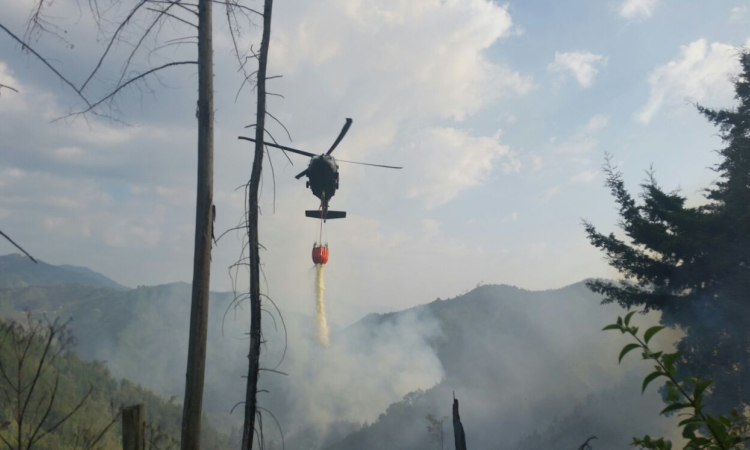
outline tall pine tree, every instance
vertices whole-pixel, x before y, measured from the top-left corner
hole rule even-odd
[[[719,179],[705,191],[708,205],[687,208],[685,197],[676,192],[664,192],[651,173],[642,186],[642,201],[637,202],[626,189],[620,172],[606,164],[607,184],[619,206],[620,226],[628,240],[620,239],[613,234],[603,235],[589,222],[584,223],[591,244],[604,251],[610,264],[622,274],[624,279],[618,282],[597,280],[587,283],[590,289],[605,296],[605,303],[615,302],[627,308],[635,307],[662,311],[662,324],[681,327],[687,335],[677,344],[681,354],[679,368],[681,376],[703,375],[715,380],[711,406],[724,411],[750,405],[750,51],[740,53],[741,71],[734,83],[738,105],[732,109],[714,109],[698,106],[698,111],[719,128],[725,147],[717,152],[723,160],[714,167]]]

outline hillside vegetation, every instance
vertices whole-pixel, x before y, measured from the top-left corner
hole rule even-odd
[[[149,438],[160,437],[160,449],[173,448],[169,444],[180,433],[182,406],[171,400],[166,400],[143,387],[127,380],[114,378],[104,362],[84,361],[72,351],[65,351],[48,366],[43,366],[42,377],[31,394],[28,387],[22,394],[30,397],[29,406],[43,405],[42,408],[28,408],[24,425],[24,435],[31,436],[31,431],[41,422],[41,430],[55,429],[32,446],[38,450],[73,450],[86,441],[98,436],[114,421],[113,425],[102,436],[95,448],[105,450],[120,450],[122,446],[121,428],[118,413],[120,407],[141,403],[145,404],[146,418],[150,431]],[[6,394],[0,403],[0,439],[10,443],[16,442],[18,426],[14,409],[18,411],[17,404],[7,394],[12,393],[17,385],[15,374],[18,347],[14,347],[14,335],[8,326],[9,322],[3,320],[0,330],[0,363],[8,377],[0,377],[0,391]],[[25,369],[21,371],[21,385],[30,386],[44,353],[44,343],[41,337],[35,337],[25,358]],[[218,434],[214,428],[208,426],[202,431],[203,448],[221,450],[230,448],[227,438]],[[75,412],[57,428],[52,427],[71,412]],[[52,405],[47,418],[42,414],[48,404]],[[85,399],[80,408],[76,409],[81,400]]]
[[[272,368],[285,356],[278,369],[289,376],[263,372],[261,405],[274,413],[284,430],[287,449],[324,449],[431,448],[425,415],[448,416],[454,390],[460,399],[463,420],[472,448],[493,448],[498,441],[524,448],[534,434],[580,445],[591,433],[599,436],[601,444],[613,449],[628,448],[631,436],[648,433],[669,434],[671,419],[653,419],[662,405],[657,396],[639,397],[640,373],[635,368],[630,373],[617,365],[616,355],[621,343],[615,338],[604,339],[598,330],[620,311],[616,305],[600,306],[601,298],[580,283],[561,289],[535,292],[508,286],[481,286],[463,295],[388,314],[373,314],[345,328],[333,328],[329,349],[315,343],[313,318],[285,310],[284,315],[289,345],[284,353],[284,330],[280,320],[266,322],[264,335],[268,342],[262,365]],[[80,342],[77,350],[85,360],[103,360],[115,376],[127,378],[152,389],[164,398],[181,395],[184,387],[184,359],[187,351],[190,287],[185,282],[127,290],[78,285],[0,289],[0,314],[21,316],[23,309],[45,310],[49,317],[74,318],[70,325]],[[246,309],[231,310],[231,294],[212,292],[204,406],[210,422],[227,436],[240,422],[228,412],[244,395],[247,347],[245,336],[249,320]],[[272,419],[265,435],[268,443],[281,441]],[[606,413],[606,404],[615,398],[624,406]],[[554,428],[555,422],[575,422],[576,427]],[[643,324],[658,322],[657,316],[646,316]],[[666,344],[676,336],[667,334],[659,337]],[[444,432],[453,433],[448,420]]]

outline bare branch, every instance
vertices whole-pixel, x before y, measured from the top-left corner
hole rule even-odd
[[[85,103],[89,106],[91,106],[91,104],[76,86],[64,76],[43,57],[31,47],[13,33],[0,22],[0,28],[8,34],[24,48],[34,55],[44,64],[57,75],[59,79],[72,88]]]
[[[198,12],[189,8],[190,6],[198,8],[198,4],[190,4],[182,2],[177,1],[161,0],[147,0],[151,3],[162,4],[167,4],[177,6],[183,9],[192,13],[197,17],[199,16]]]
[[[3,88],[11,90],[17,93],[19,92],[18,90],[10,86],[2,84],[0,84],[0,93]]]
[[[150,8],[145,8],[148,10],[161,13],[160,15],[165,15],[175,19],[183,23],[193,27],[198,30],[198,25],[192,23],[179,17],[167,12],[165,11],[167,10],[161,10]]]
[[[119,419],[122,413],[122,409],[120,409],[117,414],[113,416],[112,420],[107,425],[94,440],[89,443],[86,448],[88,450],[94,449],[96,445],[103,437],[107,432]]]
[[[282,428],[278,420],[273,413],[269,410],[265,408],[259,406],[258,409],[264,411],[270,415],[272,417],[276,424],[280,433],[282,441],[282,449],[284,449],[285,448],[284,435]]]
[[[66,421],[80,409],[90,396],[93,390],[93,386],[90,386],[90,388],[86,395],[83,398],[71,411],[52,426],[47,429],[41,434],[36,438],[35,442],[39,441],[43,437],[48,434],[52,432],[56,429]]]
[[[175,3],[171,2],[165,2],[171,4],[163,10],[162,9],[162,14],[158,15],[152,22],[143,32],[138,42],[134,47],[125,63],[121,72],[121,75],[117,83],[117,85],[121,84],[130,65],[132,59],[136,53],[140,48],[143,42],[160,20],[163,14],[167,12]]]
[[[35,259],[18,244],[15,242],[7,235],[0,230],[0,235],[1,235],[13,245],[22,252],[35,263],[38,263]]]
[[[212,3],[225,5],[239,8],[246,11],[254,13],[260,16],[261,17],[263,17],[263,13],[253,9],[237,3],[228,1],[226,2],[215,0],[212,1],[214,2]]]
[[[140,0],[138,4],[134,7],[124,21],[120,23],[117,29],[111,38],[105,50],[101,56],[96,66],[89,76],[83,84],[78,92],[81,93],[85,88],[89,82],[94,76],[101,66],[104,60],[118,36],[122,30],[136,13],[148,0]]]
[[[266,113],[269,116],[279,124],[284,130],[287,134],[288,137],[290,141],[294,141],[293,140],[290,133],[284,124],[269,112],[267,110]],[[285,151],[284,154],[286,154]]]
[[[153,68],[130,79],[126,82],[118,86],[111,92],[103,98],[92,104],[85,110],[69,114],[61,118],[55,120],[55,121],[76,115],[89,113],[95,108],[113,97],[124,88],[133,83],[149,75],[169,67],[180,65],[193,64],[197,65],[197,61],[181,61],[179,62],[172,62]]]

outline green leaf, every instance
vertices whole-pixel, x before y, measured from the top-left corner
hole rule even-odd
[[[662,326],[655,326],[647,329],[644,335],[644,340],[648,345],[648,343],[653,336],[666,327]]]
[[[637,311],[631,311],[633,312],[629,312],[625,317],[624,322],[625,326],[628,326],[632,317],[636,312]]]
[[[707,387],[708,387],[712,384],[712,380],[701,380],[697,382],[693,392],[694,399],[697,401],[701,398],[703,394]]]
[[[618,316],[617,321],[616,320],[617,325],[618,325],[622,326],[623,324],[622,318]]]
[[[689,407],[692,406],[688,403],[673,403],[665,408],[659,413],[663,415],[667,413]]]
[[[726,428],[723,423],[715,418],[709,415],[707,418],[707,424],[712,432],[713,432],[721,443],[727,438],[727,432]]]
[[[687,439],[691,439],[695,437],[695,432],[699,430],[701,425],[696,423],[692,423],[686,426],[685,426],[682,432],[682,436]]]
[[[642,386],[642,396],[645,391],[648,385],[655,379],[661,376],[666,376],[663,372],[659,371],[657,371],[648,375],[644,380]]]
[[[633,350],[637,348],[641,348],[639,344],[632,343],[627,345],[622,349],[622,350],[619,356],[619,362],[621,363],[622,360],[626,354]]]
[[[621,330],[622,327],[619,325],[615,324],[611,324],[603,328],[602,331],[613,330]]]
[[[662,357],[662,362],[667,369],[668,373],[673,377],[675,373],[675,363],[680,354],[678,351],[674,353],[664,354]]]
[[[691,417],[683,420],[677,425],[682,426],[693,423],[700,425],[703,421],[700,417],[693,415]]]
[[[671,385],[667,385],[666,401],[672,403],[674,403],[678,401],[680,397],[680,393],[678,389],[673,384]]]

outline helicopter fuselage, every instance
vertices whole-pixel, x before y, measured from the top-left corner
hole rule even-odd
[[[335,159],[329,155],[322,154],[312,157],[307,170],[308,186],[316,197],[320,198],[322,208],[327,211],[329,199],[334,196],[339,184],[339,177],[338,166]]]
[[[307,168],[294,177],[300,180],[303,176],[307,177],[307,186],[321,202],[319,209],[305,211],[306,217],[320,219],[324,221],[328,219],[340,219],[346,217],[346,211],[332,211],[328,209],[330,199],[334,196],[339,186],[339,167],[337,161],[331,155],[346,134],[352,123],[352,118],[347,118],[345,124],[337,138],[326,153],[318,155],[309,152],[275,143],[263,142],[263,146],[275,148],[308,157],[310,161]],[[341,162],[393,169],[401,169],[401,167],[374,164],[352,161],[340,160]],[[257,143],[255,139],[239,135],[239,139],[241,139]]]

